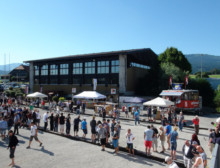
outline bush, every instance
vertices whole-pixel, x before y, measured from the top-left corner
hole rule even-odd
[[[53,101],[58,102],[58,100],[59,100],[57,96],[53,96],[52,99]]]
[[[59,100],[59,101],[63,101],[61,102],[65,101],[65,98],[64,97],[60,97]]]

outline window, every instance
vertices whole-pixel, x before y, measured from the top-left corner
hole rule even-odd
[[[109,61],[98,61],[98,74],[105,74],[109,73]]]
[[[73,63],[73,74],[82,74],[83,73],[82,69],[83,67],[83,63]]]
[[[58,65],[50,65],[50,75],[58,75]]]
[[[39,66],[34,66],[34,70],[35,76],[39,76]]]
[[[111,73],[119,73],[119,60],[114,60],[112,61],[111,62]]]
[[[95,62],[85,62],[85,74],[95,74]]]
[[[150,66],[140,64],[132,62],[130,63],[130,67],[136,67],[144,69],[150,69]]]
[[[41,68],[41,75],[43,76],[48,75],[48,65],[43,65]]]
[[[60,64],[60,75],[68,75],[69,69],[69,64]]]

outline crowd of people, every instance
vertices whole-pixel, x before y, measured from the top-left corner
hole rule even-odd
[[[91,141],[94,143],[101,143],[101,151],[105,151],[106,144],[112,144],[114,148],[114,154],[118,155],[121,129],[122,129],[119,118],[120,113],[118,108],[114,108],[113,114],[114,114],[112,119],[105,119],[106,115],[102,115],[103,119],[97,121],[95,116],[93,116],[91,121],[87,121],[87,118],[81,118],[80,114],[75,118],[71,120],[71,116],[69,112],[66,117],[63,112],[52,110],[53,112],[46,111],[41,117],[39,110],[20,106],[20,104],[17,104],[15,99],[10,99],[0,102],[0,128],[2,140],[6,139],[8,130],[9,141],[10,157],[13,162],[9,165],[14,165],[14,154],[16,146],[19,141],[16,136],[19,134],[19,130],[21,127],[30,129],[31,134],[27,148],[28,150],[31,146],[32,140],[35,139],[42,147],[42,143],[38,137],[38,130],[42,119],[44,124],[43,129],[62,133],[71,136],[71,125],[75,136],[79,136],[78,133],[81,128],[82,132],[82,138],[86,138],[89,131],[88,128],[89,123],[91,130]],[[174,168],[178,167],[175,163],[179,135],[183,129],[184,121],[184,116],[182,112],[178,115],[172,115],[173,111],[166,111],[168,112],[161,115],[161,125],[158,130],[153,124],[147,126],[147,128],[144,132],[145,149],[148,156],[151,155],[151,147],[154,152],[158,152],[158,141],[160,141],[161,150],[160,153],[165,153],[166,149],[170,151],[170,156],[166,157],[165,160],[170,168]],[[190,140],[186,140],[182,149],[184,165],[187,168],[197,167],[202,168],[207,166],[207,156],[198,138],[199,132],[199,117],[197,115],[192,121],[194,125],[195,132],[192,136]],[[214,129],[210,129],[209,142],[208,144],[211,154],[215,145],[215,144],[220,142],[220,138],[219,129],[220,123],[213,123]],[[130,156],[135,156],[133,141],[135,140],[135,136],[129,127],[125,136],[121,137],[126,139],[127,147]],[[132,114],[136,125],[140,124],[140,110],[137,108],[132,110]],[[129,115],[127,109],[126,112],[126,117]],[[151,121],[151,116],[148,117]],[[155,117],[153,114],[153,121]],[[178,127],[180,132],[178,134]],[[148,109],[148,115],[150,110]],[[15,129],[12,131],[12,127]]]

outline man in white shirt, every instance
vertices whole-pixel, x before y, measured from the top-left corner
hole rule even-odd
[[[134,157],[133,141],[135,138],[133,134],[131,133],[131,129],[128,129],[128,132],[126,133],[127,145],[129,151],[129,155],[131,155],[131,150],[132,152]]]
[[[37,126],[33,123],[35,122],[31,122],[31,130],[30,128],[31,132],[31,135],[29,139],[29,145],[25,148],[29,149],[32,141],[34,137],[35,141],[36,141],[40,143],[40,146],[42,146],[42,142],[40,141],[39,140],[37,136],[38,131],[37,128]]]
[[[166,158],[165,156],[165,162],[168,164],[169,168],[179,168],[177,164],[174,162],[173,162],[171,157],[167,156]]]
[[[43,116],[44,126],[44,131],[46,131],[48,123],[47,120],[48,122],[48,113],[50,112],[47,112],[49,111],[45,112]]]

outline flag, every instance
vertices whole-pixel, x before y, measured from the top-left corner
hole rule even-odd
[[[185,78],[185,85],[188,85],[188,74]]]
[[[169,86],[173,85],[172,84],[172,76],[170,76],[169,81]]]

